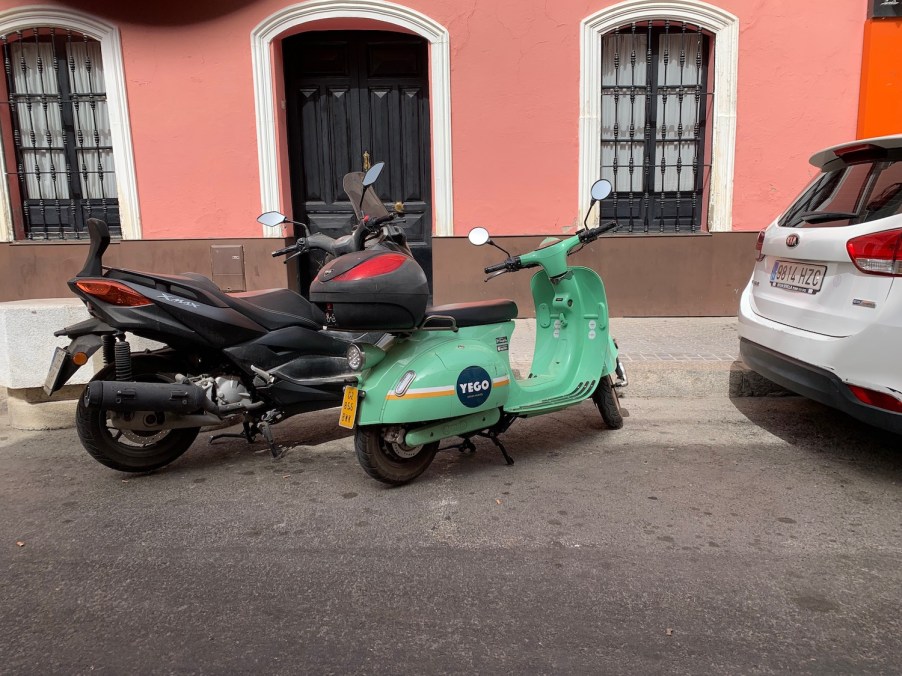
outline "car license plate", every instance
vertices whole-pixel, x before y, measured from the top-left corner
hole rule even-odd
[[[770,286],[782,289],[810,294],[817,294],[821,289],[828,266],[817,265],[795,261],[776,260],[770,276]]]
[[[68,357],[68,353],[66,349],[61,347],[56,347],[50,368],[44,383],[43,388],[48,397],[52,393],[59,375]]]
[[[339,426],[349,429],[353,429],[356,421],[356,415],[358,400],[358,388],[353,386],[345,386],[339,421]]]

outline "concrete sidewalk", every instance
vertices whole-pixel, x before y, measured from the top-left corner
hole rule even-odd
[[[785,390],[745,368],[739,360],[737,326],[736,317],[694,317],[690,318],[615,318],[611,320],[612,334],[617,341],[630,384],[620,392],[623,397],[703,397],[720,396],[731,397],[785,394]],[[521,375],[529,370],[535,336],[535,321],[518,320],[511,347],[511,363]],[[8,425],[6,390],[0,387],[0,425]]]
[[[622,363],[626,371],[629,384],[620,394],[627,397],[656,397],[765,396],[786,394],[785,390],[747,369],[739,360],[739,345],[736,317],[680,317],[676,318],[611,318],[611,332],[618,344]],[[534,320],[520,320],[513,336],[511,362],[521,372],[528,372],[534,333]]]

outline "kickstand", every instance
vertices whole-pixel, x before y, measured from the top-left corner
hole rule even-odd
[[[211,435],[209,442],[211,444],[215,442],[216,440],[224,438],[243,438],[249,443],[254,443],[257,434],[261,432],[260,431],[255,423],[243,422],[243,432],[239,433],[226,433]]]
[[[277,459],[283,456],[285,452],[285,448],[284,450],[274,443],[272,432],[269,423],[265,421],[261,421],[258,425],[260,431],[268,443],[273,459]]]
[[[493,432],[490,432],[482,436],[488,437],[500,450],[508,466],[509,465],[513,465],[515,460],[509,455],[504,446],[499,439],[497,434]]]
[[[466,452],[471,453],[475,453],[477,449],[471,440],[469,436],[463,437],[462,442],[459,444],[447,446],[438,449],[438,451],[455,449],[462,453]]]
[[[273,458],[280,458],[284,453],[284,449],[280,449],[274,442],[272,433],[269,423],[265,421],[255,422],[243,422],[243,431],[240,433],[225,433],[212,435],[209,441],[210,445],[217,440],[224,438],[240,438],[244,439],[249,443],[254,443],[258,434],[262,435],[268,444]]]

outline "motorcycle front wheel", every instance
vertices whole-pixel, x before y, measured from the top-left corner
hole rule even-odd
[[[424,472],[433,460],[438,448],[438,442],[412,447],[386,438],[386,434],[391,428],[383,426],[366,426],[357,428],[355,434],[355,449],[358,460],[368,475],[377,480],[386,484],[397,485],[408,483]]]
[[[89,454],[100,463],[115,470],[132,473],[153,471],[170,463],[182,455],[192,445],[201,428],[185,428],[154,431],[121,430],[110,426],[108,410],[86,407],[82,396],[76,408],[76,427],[80,441]],[[140,382],[174,382],[173,374],[179,370],[158,359],[133,355],[132,368],[134,380]],[[99,371],[92,380],[115,380],[115,367],[111,364]]]

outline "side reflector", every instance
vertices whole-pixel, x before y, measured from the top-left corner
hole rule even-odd
[[[411,370],[406,372],[395,387],[394,394],[399,397],[403,397],[416,376],[415,372]]]
[[[88,359],[88,355],[83,352],[77,352],[72,355],[72,360],[75,365],[81,366],[87,363]]]
[[[117,281],[109,280],[80,280],[76,282],[76,286],[87,294],[107,303],[120,306],[129,306],[133,307],[151,305],[152,301],[136,291]]]
[[[352,281],[369,278],[393,272],[403,265],[409,258],[402,254],[391,253],[375,256],[361,263],[355,267],[333,278],[330,282],[339,281]]]
[[[862,402],[878,408],[895,412],[902,413],[902,402],[894,397],[888,394],[853,385],[848,385],[849,390]]]
[[[848,240],[846,247],[851,260],[859,270],[867,274],[890,276],[902,276],[902,264],[900,246],[902,242],[902,229],[894,229],[881,232],[865,235]]]

